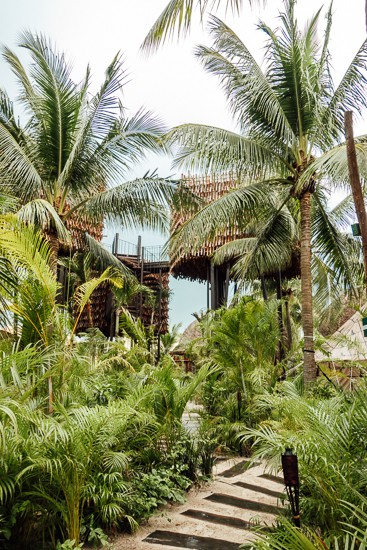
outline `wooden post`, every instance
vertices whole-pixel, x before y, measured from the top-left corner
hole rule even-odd
[[[118,247],[119,235],[120,234],[116,233],[113,241],[112,248],[112,254],[114,254],[116,256],[118,253]]]
[[[143,285],[144,279],[144,247],[142,247],[141,249],[141,253],[140,272],[140,284]],[[140,292],[139,301],[139,316],[141,320],[142,318],[143,304],[143,294],[144,293]]]
[[[53,405],[53,385],[52,378],[50,375],[48,378],[48,386],[49,404],[49,414],[52,415],[53,413],[54,408]]]
[[[351,111],[347,111],[344,118],[346,138],[347,154],[349,174],[350,183],[352,191],[355,208],[359,225],[360,225],[362,244],[365,279],[365,284],[367,284],[367,218],[359,172],[353,131],[353,114]]]
[[[142,246],[142,240],[141,236],[138,236],[137,253],[137,258],[138,264],[139,264],[141,260]]]
[[[279,337],[278,347],[279,353],[279,358],[280,362],[284,357],[283,348],[283,341],[282,343],[283,335],[283,323],[282,304],[281,299],[282,301],[282,291],[281,272],[279,268],[276,278],[277,300],[279,301],[278,306],[278,315]]]
[[[162,311],[162,269],[159,269],[159,280],[158,301],[158,323],[157,344],[157,363],[159,363],[161,356],[161,333]]]

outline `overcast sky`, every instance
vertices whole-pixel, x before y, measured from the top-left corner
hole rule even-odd
[[[94,91],[98,88],[106,68],[118,51],[123,54],[130,81],[124,90],[124,104],[133,113],[143,105],[161,116],[168,126],[189,122],[202,123],[234,129],[234,125],[229,115],[224,98],[215,78],[206,74],[192,54],[195,44],[211,44],[204,27],[198,23],[194,25],[189,37],[185,40],[166,43],[154,56],[146,57],[139,52],[139,48],[150,27],[166,5],[168,0],[45,0],[1,0],[0,38],[3,44],[15,49],[19,33],[26,29],[43,33],[51,37],[61,51],[65,51],[74,66],[74,80],[80,81],[89,62],[92,70]],[[365,37],[364,10],[364,0],[334,0],[334,22],[330,47],[336,82],[342,76]],[[241,37],[259,62],[263,57],[264,35],[255,28],[259,18],[276,27],[275,17],[282,5],[281,0],[268,0],[266,9],[252,9],[245,5],[241,17],[235,17],[222,11],[217,13]],[[190,285],[174,282],[171,321],[182,322],[185,327],[192,319],[191,313],[205,307],[206,293],[203,285]],[[158,168],[161,176],[172,174],[169,158],[151,158],[136,170],[136,175],[142,175],[149,169]],[[307,20],[323,4],[318,0],[298,0],[297,12],[299,21]],[[0,86],[6,89],[11,97],[16,97],[16,85],[10,71],[1,59],[0,64]],[[163,237],[147,235],[144,244],[149,245],[164,241]],[[367,133],[367,125],[360,120],[356,126],[357,133]],[[122,238],[133,240],[133,234],[120,231]],[[17,51],[25,61],[24,52]]]

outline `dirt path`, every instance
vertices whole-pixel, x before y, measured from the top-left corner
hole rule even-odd
[[[264,477],[264,468],[258,465],[243,472],[246,461],[238,458],[219,463],[215,468],[213,481],[200,488],[194,488],[188,494],[185,504],[168,505],[151,517],[147,523],[141,526],[134,535],[121,535],[114,541],[113,550],[168,550],[176,548],[188,548],[196,550],[236,550],[244,542],[252,540],[256,536],[251,527],[255,524],[272,525],[281,505],[281,496],[284,488],[280,480]]]

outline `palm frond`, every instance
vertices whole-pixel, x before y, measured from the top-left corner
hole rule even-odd
[[[314,250],[332,269],[337,280],[341,278],[348,284],[353,286],[353,277],[350,268],[350,259],[346,253],[347,248],[346,243],[346,236],[340,233],[337,228],[337,224],[333,212],[328,212],[326,206],[316,192],[314,195],[314,209],[312,221],[312,239]]]
[[[71,236],[54,208],[48,201],[39,198],[27,203],[18,210],[17,217],[25,224],[31,224],[44,231],[49,231],[52,225],[54,225],[59,238],[68,244],[71,244]]]
[[[0,121],[0,140],[2,144],[0,152],[0,168],[6,173],[11,173],[13,179],[17,185],[20,197],[29,197],[33,199],[35,193],[42,185],[41,177],[27,149],[21,146],[5,125]],[[23,191],[18,183],[22,181]]]
[[[168,205],[173,202],[177,187],[176,183],[159,178],[142,178],[121,184],[115,187],[96,194],[73,208],[66,214],[68,218],[74,210],[85,216],[92,222],[99,222],[104,216],[107,222],[120,223],[123,227],[136,226],[163,230],[167,227],[168,217]]]
[[[38,145],[40,153],[48,151],[48,172],[50,179],[53,175],[57,179],[61,173],[71,146],[70,141],[75,122],[75,110],[79,102],[79,95],[75,84],[71,79],[71,67],[66,61],[64,54],[57,52],[53,44],[42,35],[34,35],[27,30],[21,35],[20,46],[29,51],[34,62],[30,69],[30,75],[37,93],[37,102],[39,106],[43,128]]]
[[[179,149],[175,157],[174,166],[182,168],[206,173],[213,172],[223,172],[228,171],[233,172],[239,177],[244,176],[248,178],[264,178],[275,170],[281,173],[290,168],[284,159],[273,150],[260,142],[220,128],[208,126],[188,124],[173,128],[165,137],[165,142],[171,145],[178,145]]]
[[[176,33],[178,37],[186,35],[190,30],[194,9],[198,8],[200,12],[200,17],[202,21],[205,10],[217,7],[221,3],[217,0],[170,0],[164,10],[156,21],[146,37],[142,45],[142,49],[147,52],[151,52],[157,49],[159,45],[164,43],[167,39],[173,37]],[[231,9],[234,13],[239,13],[241,9],[243,0],[226,0],[226,6]],[[254,3],[254,0],[249,0],[250,5]]]
[[[329,183],[330,187],[346,187],[349,180],[348,164],[347,160],[346,147],[345,142],[328,150],[313,161],[305,170],[301,175],[295,189],[299,190],[311,178],[316,176],[318,181],[325,180]],[[367,135],[362,135],[355,138],[356,146],[357,158],[360,171],[361,177],[366,178],[367,174]]]
[[[210,241],[217,233],[226,228],[237,228],[237,230],[245,230],[246,224],[248,218],[253,219],[260,215],[259,208],[262,210],[269,200],[273,200],[267,191],[267,185],[272,182],[262,182],[262,184],[244,185],[227,193],[215,201],[205,206],[190,219],[186,222],[171,236],[170,245],[171,259],[176,259],[182,254],[195,252],[206,241]]]
[[[324,114],[320,122],[320,130],[324,135],[325,133],[322,129],[326,127],[334,139],[340,140],[340,137],[344,135],[344,112],[351,110],[361,115],[367,104],[365,89],[367,82],[367,40],[365,40],[355,56],[332,97],[330,99]]]
[[[7,256],[14,267],[23,267],[30,271],[34,276],[42,285],[47,292],[52,302],[54,300],[57,285],[55,277],[50,268],[50,247],[41,234],[33,229],[32,227],[20,226],[18,220],[0,220],[0,246],[6,258]]]
[[[246,46],[230,28],[217,18],[212,16],[210,20],[210,32],[214,39],[214,48],[198,47],[196,52],[207,71],[218,76],[227,96],[231,110],[243,129],[251,128],[251,135],[254,137],[261,134],[266,144],[265,136],[275,151],[287,152],[283,149],[295,141],[295,131],[288,119],[290,113],[285,111],[276,89],[269,78],[263,72]]]
[[[112,266],[119,270],[127,280],[130,278],[136,280],[132,273],[127,266],[126,266],[113,254],[98,241],[96,240],[87,233],[85,235],[86,243],[91,254],[96,263],[99,268],[104,270],[111,266]]]
[[[90,299],[94,291],[103,283],[108,283],[117,287],[118,288],[122,288],[124,284],[124,279],[121,274],[121,271],[114,267],[109,267],[97,278],[91,279],[78,287],[74,295],[74,299],[78,309],[78,313],[72,332],[73,334],[77,328],[80,317],[83,311]]]
[[[298,234],[297,226],[293,217],[287,208],[281,204],[279,208],[272,210],[268,209],[268,218],[266,222],[260,223],[255,236],[248,240],[244,239],[241,241],[242,251],[239,247],[240,254],[237,254],[237,260],[232,271],[235,277],[242,280],[248,278],[255,279],[262,275],[272,274],[280,269],[283,270],[289,267],[292,258],[292,254],[297,244]],[[219,256],[215,255],[216,261],[219,261]]]

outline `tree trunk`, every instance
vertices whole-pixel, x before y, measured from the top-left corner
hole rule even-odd
[[[60,246],[59,238],[55,232],[50,231],[50,232],[45,233],[45,237],[49,244],[51,250],[50,259],[50,267],[53,273],[57,276],[58,257]]]
[[[48,387],[49,405],[49,414],[52,415],[53,413],[53,385],[52,378],[53,377],[49,376],[48,381]]]
[[[317,376],[317,371],[314,354],[313,319],[312,292],[311,261],[311,225],[310,221],[311,193],[307,190],[300,199],[301,223],[301,285],[302,321],[304,336],[304,380],[305,384],[309,384],[315,381]]]
[[[345,113],[345,127],[349,176],[357,218],[360,226],[362,244],[365,279],[365,284],[367,284],[367,218],[360,178],[358,166],[353,131],[353,114],[350,110]]]
[[[281,272],[279,268],[276,277],[276,286],[278,305],[278,321],[279,333],[278,352],[278,356],[280,362],[284,359],[284,333],[282,304],[281,299],[282,301],[282,293]]]
[[[266,302],[268,300],[268,296],[267,291],[265,279],[264,275],[260,275],[261,287],[263,298],[263,300]]]
[[[288,296],[285,300],[286,315],[286,319],[287,339],[287,347],[288,351],[291,349],[293,341],[291,323],[290,313],[289,306],[289,301]]]

